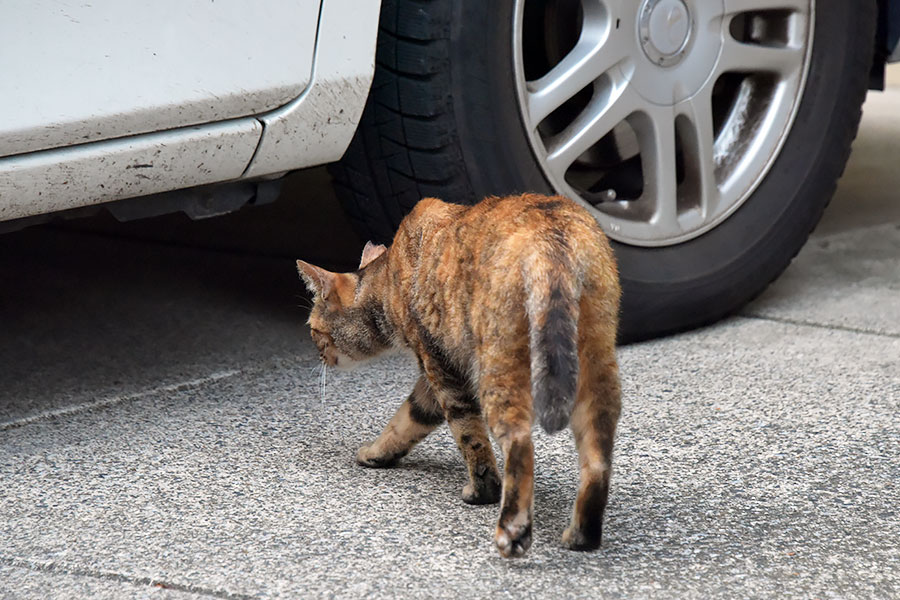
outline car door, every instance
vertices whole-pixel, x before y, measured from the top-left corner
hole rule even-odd
[[[129,0],[54,1],[50,0],[0,0],[0,157],[231,119],[273,110],[298,96],[310,81],[320,0],[273,0],[263,3],[240,0],[156,0],[152,3]]]

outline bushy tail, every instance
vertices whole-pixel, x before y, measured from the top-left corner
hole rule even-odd
[[[544,269],[538,268],[526,269],[528,292],[527,309],[530,329],[531,377],[533,405],[536,418],[546,432],[553,433],[563,429],[569,423],[574,405],[579,368],[577,348],[578,298],[580,292],[574,274],[562,265],[549,264]]]

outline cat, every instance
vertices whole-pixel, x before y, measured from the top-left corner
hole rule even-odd
[[[446,420],[468,468],[468,481],[461,492],[463,501],[470,504],[501,503],[494,541],[502,557],[520,556],[531,546],[533,511],[533,445],[530,431],[534,417],[549,434],[571,425],[579,455],[580,483],[571,520],[562,537],[565,546],[579,550],[597,549],[601,543],[603,514],[607,501],[615,429],[621,408],[619,376],[615,350],[620,294],[617,268],[609,241],[586,209],[563,197],[528,194],[506,197],[490,197],[473,206],[452,205],[433,198],[422,199],[401,223],[391,246],[366,244],[357,272],[333,273],[298,260],[298,271],[315,298],[308,322],[322,361],[329,366],[349,367],[393,348],[406,348],[415,355],[421,374],[412,391],[377,439],[358,450],[357,463],[375,468],[391,466]],[[487,425],[505,456],[505,473],[501,479],[487,432]]]

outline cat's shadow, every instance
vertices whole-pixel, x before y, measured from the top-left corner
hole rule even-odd
[[[456,497],[467,480],[467,472],[461,458],[448,457],[445,452],[428,454],[424,452],[417,456],[407,456],[393,466],[385,469],[372,469],[389,473],[394,473],[397,477],[399,486],[414,484],[424,480],[432,482],[441,489],[441,494]],[[544,474],[537,472],[535,476],[535,504],[539,509],[541,526],[560,531],[567,525],[577,489],[577,473],[564,478],[557,474]],[[498,459],[498,468],[503,475],[503,461]],[[499,508],[499,503],[492,505],[481,505]],[[473,507],[465,504],[460,502],[461,507]]]
[[[599,554],[607,559],[649,552],[666,554],[670,536],[660,531],[654,531],[654,523],[665,522],[671,515],[665,511],[665,503],[658,497],[660,490],[650,494],[657,501],[641,502],[640,518],[635,518],[634,510],[627,510],[626,505],[635,501],[632,496],[638,492],[633,489],[613,489],[607,509],[603,544],[599,552],[573,552],[563,547],[560,538],[570,519],[578,485],[578,472],[574,469],[570,472],[540,464],[539,455],[535,478],[534,546],[523,559],[512,561],[491,555],[491,563],[505,571],[524,572],[537,569],[568,571],[574,562],[589,567],[597,564]],[[445,514],[456,520],[474,518],[479,521],[493,522],[499,514],[500,504],[467,506],[460,498],[460,492],[467,479],[466,468],[461,458],[455,455],[456,449],[449,444],[439,444],[428,447],[419,447],[392,467],[372,469],[353,464],[361,479],[375,478],[386,483],[393,497],[400,495],[410,503],[421,502],[426,489],[430,501],[440,505]],[[490,532],[480,530],[475,534],[480,543]],[[502,474],[502,458],[497,454],[500,469]]]

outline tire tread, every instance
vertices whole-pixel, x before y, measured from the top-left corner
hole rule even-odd
[[[473,194],[467,178],[453,113],[449,78],[451,5],[448,1],[388,0],[382,3],[373,86],[359,127],[342,161],[330,166],[338,196],[353,224],[366,238],[389,244],[400,221],[423,196],[436,195],[448,201],[471,201]]]

